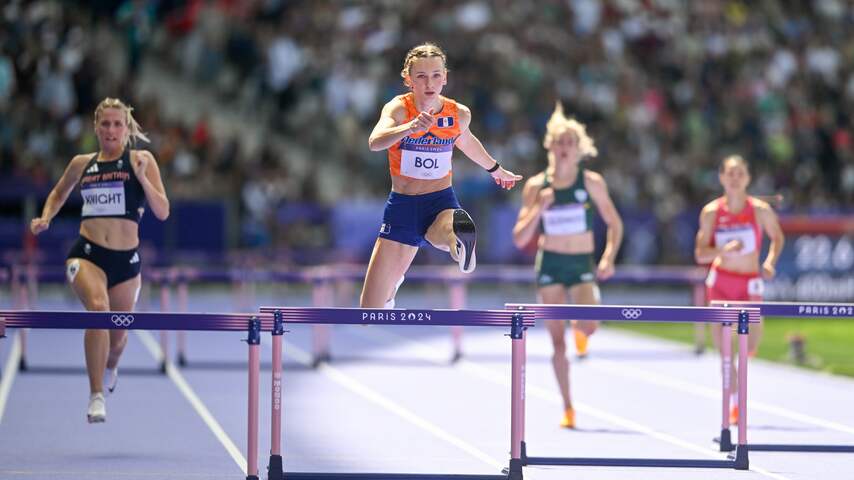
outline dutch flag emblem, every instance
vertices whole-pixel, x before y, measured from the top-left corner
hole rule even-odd
[[[454,124],[454,117],[452,116],[448,116],[444,117],[439,117],[437,120],[437,126],[440,128],[448,128],[453,126]]]

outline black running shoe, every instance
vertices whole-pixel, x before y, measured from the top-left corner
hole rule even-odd
[[[453,217],[453,230],[457,240],[456,246],[460,270],[464,273],[470,273],[476,268],[476,257],[475,253],[476,241],[476,230],[475,225],[469,214],[465,210],[459,209],[455,209]]]

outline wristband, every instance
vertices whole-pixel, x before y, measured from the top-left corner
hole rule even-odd
[[[489,173],[492,173],[496,171],[500,168],[500,163],[496,161],[495,165],[489,169],[485,170]]]

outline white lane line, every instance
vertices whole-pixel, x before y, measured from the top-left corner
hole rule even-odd
[[[5,340],[11,342],[11,348],[2,373],[2,379],[0,379],[0,422],[1,424],[9,395],[17,373],[21,355],[21,351],[19,338],[16,330],[15,334]]]
[[[595,363],[591,362],[590,367],[602,371],[626,378],[641,380],[650,384],[716,400],[721,400],[721,391],[700,384],[696,384],[634,366],[629,363],[621,363],[609,360],[597,359]],[[854,428],[840,423],[801,413],[786,408],[755,400],[749,400],[749,409],[761,411],[804,423],[854,435]]]
[[[171,361],[167,361],[166,366],[167,375],[173,382],[222,445],[245,475],[247,471],[247,461],[240,450],[227,434],[218,422]],[[158,361],[162,360],[163,356],[158,343],[148,331],[134,330],[150,354]]]
[[[625,428],[637,431],[667,443],[716,459],[726,459],[726,453],[717,452],[656,430],[634,421],[596,408],[586,403],[574,401],[574,406],[580,411],[586,414]],[[443,365],[447,365],[447,359],[438,359],[435,353],[437,349],[430,345],[421,341],[412,339],[383,329],[377,329],[369,334],[358,332],[347,332],[368,340],[373,336],[382,336],[415,347],[415,353],[422,358]],[[465,372],[485,380],[510,388],[511,383],[509,375],[481,366],[463,358],[457,362],[456,367]],[[557,405],[562,405],[562,397],[552,388],[548,389],[526,382],[526,394]],[[751,460],[750,470],[776,480],[790,480],[785,477],[758,466]]]
[[[440,427],[418,415],[329,364],[323,363],[318,366],[317,371],[334,382],[419,428],[460,449],[475,458],[498,470],[506,467],[508,463],[503,463],[464,440],[444,430]],[[312,359],[311,355],[290,342],[283,341],[283,354],[306,366],[311,365]],[[264,336],[262,341],[266,346],[270,345],[270,337]]]

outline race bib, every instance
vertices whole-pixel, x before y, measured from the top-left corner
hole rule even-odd
[[[581,233],[587,231],[586,212],[583,204],[558,205],[547,209],[543,214],[543,223],[545,235],[565,235]]]
[[[451,170],[452,150],[454,146],[442,147],[415,145],[406,145],[401,148],[401,174],[407,177],[426,180],[439,179],[448,175]]]
[[[757,248],[755,234],[753,228],[749,225],[738,225],[730,228],[719,227],[715,232],[715,245],[720,249],[729,242],[735,240],[742,242],[742,249],[737,253],[744,255],[755,252]]]
[[[120,181],[115,182],[109,182],[91,183],[81,186],[81,193],[83,198],[82,217],[90,217],[120,215],[124,215],[126,210],[125,205],[125,198],[124,183]]]

